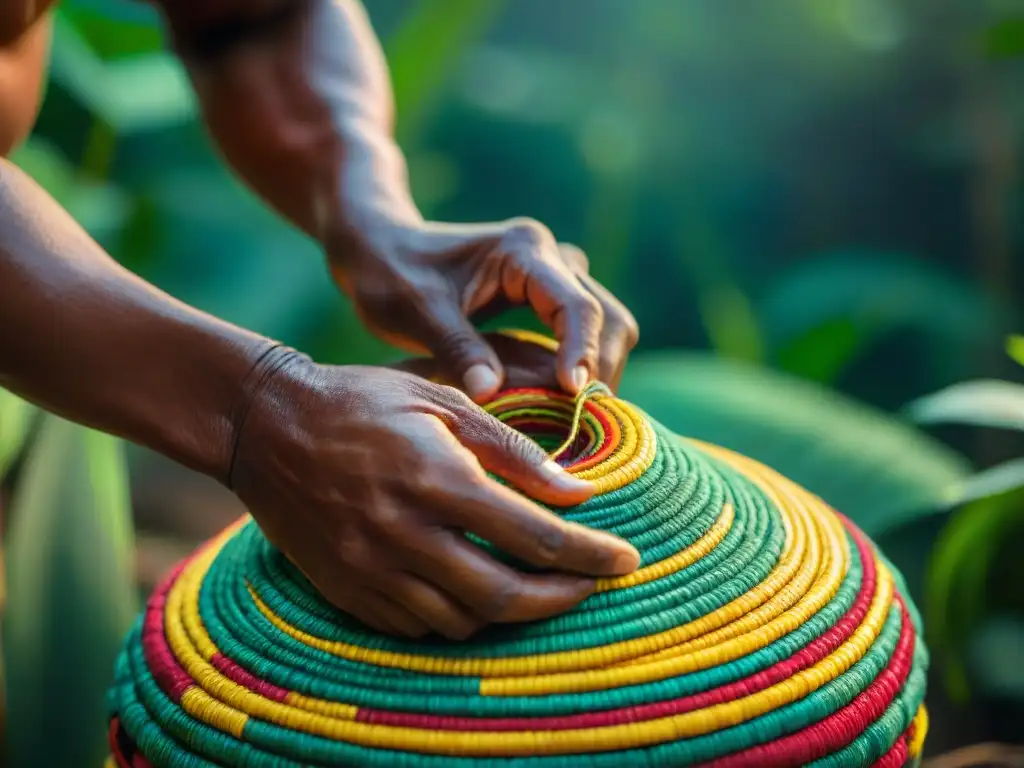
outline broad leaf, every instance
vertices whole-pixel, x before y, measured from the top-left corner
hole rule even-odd
[[[752,365],[716,358],[705,354],[672,352],[637,355],[627,368],[620,392],[679,434],[715,442],[748,455],[771,466],[817,494],[856,521],[872,536],[895,528],[917,516],[947,508],[971,473],[967,461],[930,437],[890,415],[809,382]]]
[[[982,41],[983,50],[990,57],[996,59],[1011,59],[1024,57],[1024,16],[1016,16],[1003,19],[993,24],[985,30]]]
[[[46,415],[11,506],[12,523],[7,542],[8,603],[3,627],[8,709],[7,748],[10,765],[101,766],[105,751],[105,696],[119,644],[136,611],[131,554],[128,485],[121,443],[116,439]]]
[[[1006,346],[1008,355],[1019,364],[1024,365],[1024,335],[1013,335],[1008,338]]]
[[[985,296],[964,281],[925,262],[900,254],[849,252],[808,260],[781,274],[760,302],[760,319],[772,348],[787,362],[794,356],[793,345],[800,345],[821,326],[843,323],[845,337],[842,342],[849,352],[847,360],[869,346],[882,334],[897,328],[913,329],[929,342],[935,359],[946,363],[960,358],[960,352],[988,342],[1000,329],[1001,315]]]
[[[953,385],[933,394],[921,398],[907,405],[905,411],[914,421],[924,424],[964,424],[976,426],[1013,429],[1024,429],[1024,385],[998,380],[976,380]]]
[[[385,43],[397,107],[399,135],[403,143],[414,142],[430,109],[436,100],[447,73],[475,40],[488,28],[503,4],[502,0],[422,0],[414,5],[399,30]]]
[[[1024,488],[1024,458],[1018,458],[1002,463],[979,472],[966,480],[962,485],[956,503],[961,504],[979,500]]]
[[[11,160],[38,183],[94,237],[101,240],[120,230],[128,218],[130,211],[130,201],[118,187],[81,178],[59,150],[42,140],[33,138],[17,149],[12,155]]]
[[[933,550],[927,579],[926,620],[931,646],[942,661],[946,685],[952,699],[963,702],[968,699],[971,687],[966,654],[979,625],[991,611],[998,596],[991,589],[992,569],[1007,541],[1018,540],[1024,525],[1024,493],[1019,487],[1008,492],[985,497],[960,509],[943,530]],[[1019,576],[1019,559],[1014,556]]]
[[[29,430],[35,410],[33,406],[5,390],[0,389],[0,480],[2,480],[11,462],[15,460],[20,452]]]
[[[195,98],[181,64],[168,53],[161,51],[143,54],[113,62],[105,62],[95,52],[69,19],[58,13],[55,20],[51,78],[69,91],[95,118],[102,120],[121,136],[136,132],[176,126],[190,121],[196,114]]]

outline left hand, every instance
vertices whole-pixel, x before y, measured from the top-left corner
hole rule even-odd
[[[472,225],[430,223],[374,224],[346,232],[327,246],[331,269],[340,287],[353,300],[357,313],[373,333],[404,350],[434,356],[446,378],[457,383],[477,401],[493,396],[502,386],[506,373],[498,355],[472,321],[482,315],[493,316],[509,306],[529,305],[560,341],[556,372],[558,385],[573,395],[593,377],[616,389],[627,357],[638,341],[638,327],[631,313],[605,288],[588,275],[588,260],[579,248],[558,242],[546,227],[531,219],[518,218],[499,223]]]

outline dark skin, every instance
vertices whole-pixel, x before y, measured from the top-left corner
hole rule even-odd
[[[617,538],[574,525],[486,477],[486,469],[502,475],[535,499],[555,507],[583,502],[594,490],[549,462],[538,446],[486,414],[476,403],[506,385],[546,383],[572,393],[593,376],[615,385],[636,336],[635,322],[618,301],[586,275],[586,258],[531,219],[481,225],[425,223],[409,195],[403,156],[393,141],[390,87],[383,58],[360,5],[339,0],[166,0],[160,5],[176,46],[194,81],[211,135],[228,162],[273,208],[322,244],[332,274],[372,331],[402,348],[433,357],[405,367],[458,384],[446,387],[405,371],[353,366],[322,366],[283,346],[182,305],[117,265],[33,182],[5,160],[0,167],[0,327],[18,331],[0,336],[0,384],[66,417],[144,445],[225,483],[238,494],[267,535],[333,604],[384,632],[413,636],[434,632],[461,639],[489,623],[533,620],[563,612],[591,593],[595,577],[625,574],[638,567],[637,551]],[[30,129],[38,104],[49,25],[49,3],[10,0],[0,7],[0,148],[5,152]],[[558,355],[477,333],[472,316],[516,304],[530,305],[561,341]],[[466,530],[551,573],[529,576],[498,563],[464,540]]]

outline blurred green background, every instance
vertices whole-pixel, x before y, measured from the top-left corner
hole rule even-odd
[[[428,217],[462,222],[532,215],[589,253],[593,272],[635,312],[643,331],[639,352],[627,373],[623,391],[675,430],[747,452],[800,481],[860,523],[905,573],[925,613],[934,660],[930,755],[981,740],[1024,741],[1024,494],[1024,348],[1020,299],[1024,292],[1024,200],[1020,195],[1024,130],[1024,5],[1018,0],[798,0],[763,4],[740,0],[371,0],[367,8],[388,53],[398,102],[399,130],[418,203]],[[202,130],[185,76],[166,50],[152,9],[128,0],[68,0],[58,14],[48,92],[35,134],[15,157],[120,261],[180,299],[335,363],[380,363],[397,356],[366,333],[332,286],[316,247],[269,214],[220,164]],[[5,621],[9,763],[16,766],[43,748],[53,766],[91,765],[103,746],[102,690],[116,637],[161,570],[241,511],[226,491],[152,456],[48,417],[0,392],[0,476],[6,477],[7,607]],[[81,725],[54,741],[55,711]]]

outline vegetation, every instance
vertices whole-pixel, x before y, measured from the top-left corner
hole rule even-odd
[[[427,216],[484,220],[532,214],[589,252],[594,273],[635,309],[645,338],[623,384],[624,394],[680,433],[724,444],[768,463],[813,490],[882,540],[924,602],[932,645],[953,700],[975,707],[987,700],[1024,708],[1024,681],[1006,671],[1024,669],[1024,575],[1015,552],[1024,538],[1023,387],[1019,383],[1024,340],[1002,341],[1021,325],[1019,174],[1024,19],[996,0],[971,3],[800,0],[785,7],[721,0],[711,3],[591,2],[585,21],[544,1],[382,0],[368,5],[388,50],[415,193]],[[331,286],[313,245],[273,217],[219,164],[204,137],[184,74],[165,49],[151,9],[126,0],[66,0],[59,14],[49,90],[37,133],[15,157],[121,262],[186,301],[334,362],[380,363],[395,353],[368,336]],[[95,765],[104,741],[102,693],[115,647],[135,608],[128,475],[138,487],[148,482],[145,466],[115,440],[60,421],[0,391],[0,475],[14,491],[5,509],[7,752],[12,764]],[[46,726],[56,718],[79,724],[56,740]]]

